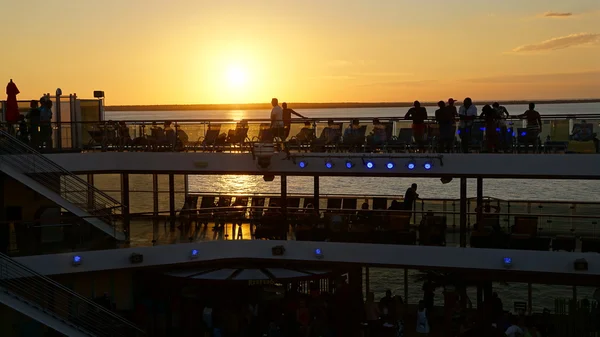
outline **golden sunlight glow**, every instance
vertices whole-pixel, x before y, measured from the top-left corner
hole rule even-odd
[[[227,70],[227,80],[230,87],[235,88],[239,88],[243,87],[246,83],[247,79],[247,75],[245,71],[241,68],[237,66],[230,66]]]

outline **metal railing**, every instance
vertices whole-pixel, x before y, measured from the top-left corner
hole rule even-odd
[[[121,336],[126,337],[142,335],[146,334],[132,323],[108,309],[82,296],[47,277],[37,273],[0,252],[0,290],[14,296],[30,305],[33,310],[41,311],[91,336],[97,336],[116,337]]]
[[[116,215],[122,211],[122,205],[116,200],[88,183],[76,175],[70,172],[11,135],[4,131],[0,130],[0,162],[26,175],[38,183],[59,195],[67,201],[113,227],[116,233],[125,231],[119,227]]]
[[[239,121],[228,119],[187,119],[183,120],[136,120],[81,122],[61,122],[60,125],[53,123],[54,146],[58,145],[57,138],[61,139],[61,148],[51,149],[55,151],[109,150],[117,151],[128,150],[159,150],[164,151],[201,150],[212,149],[214,144],[237,145],[235,150],[240,150],[240,143],[258,141],[261,137],[261,132],[269,128],[270,119],[244,119],[246,129],[236,135],[236,128]],[[401,141],[400,129],[411,129],[411,121],[392,117],[363,116],[358,118],[348,117],[292,119],[285,140],[294,140],[307,123],[315,136],[319,136],[330,120],[341,126],[341,133],[354,120],[358,120],[360,125],[365,126],[366,135],[370,134],[374,128],[372,121],[376,118],[382,123],[391,125],[391,136]],[[600,114],[564,114],[560,115],[542,115],[543,127],[539,137],[543,145],[548,145],[545,150],[555,150],[558,146],[555,142],[560,142],[572,135],[573,127],[576,123],[592,124],[593,132],[600,133]],[[519,130],[525,133],[526,121],[512,116],[506,120],[513,145],[520,139]],[[172,122],[170,126],[174,131],[177,141],[171,144],[157,140],[153,130],[162,129],[166,121]],[[486,131],[483,121],[476,120],[478,133],[482,138]],[[432,118],[426,121],[428,125],[438,126]],[[455,141],[460,140],[458,127],[455,131]],[[428,140],[435,137],[432,131],[427,133]],[[435,146],[430,146],[429,151],[436,151]]]

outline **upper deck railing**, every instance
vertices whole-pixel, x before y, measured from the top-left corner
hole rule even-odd
[[[270,119],[249,119],[241,121],[228,119],[170,120],[170,126],[165,127],[166,120],[135,120],[88,122],[61,122],[60,129],[56,123],[51,123],[52,141],[45,143],[39,139],[41,126],[23,124],[28,129],[24,134],[15,126],[15,134],[35,146],[50,151],[104,151],[249,151],[251,142],[266,142],[283,143],[290,151],[308,151],[319,152],[349,150],[357,152],[372,152],[411,151],[416,149],[415,139],[411,127],[412,122],[401,117],[397,118],[369,116],[357,118],[350,117],[293,119],[289,126],[280,131],[271,128]],[[558,152],[597,153],[595,135],[600,131],[600,114],[563,114],[542,116],[542,129],[536,140],[528,133],[526,120],[513,117],[499,123],[495,129],[498,135],[497,149],[503,152]],[[488,131],[483,119],[477,119],[472,128],[470,152],[484,152],[488,150]],[[440,152],[440,126],[432,119],[428,119],[422,150],[429,152]],[[358,120],[360,126],[354,138],[344,137],[344,132],[353,120]],[[457,123],[454,127],[454,134],[451,151],[460,151],[461,133]],[[383,137],[373,137],[374,119],[379,119]],[[57,148],[57,137],[61,138],[61,148]]]

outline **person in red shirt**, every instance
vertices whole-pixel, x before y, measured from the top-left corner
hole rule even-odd
[[[412,120],[412,124],[413,136],[417,145],[417,147],[420,152],[424,152],[425,148],[425,139],[426,121],[428,117],[427,112],[425,108],[421,106],[419,101],[415,101],[414,106],[410,108],[403,118],[406,120]]]

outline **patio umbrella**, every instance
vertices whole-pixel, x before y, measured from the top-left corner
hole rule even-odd
[[[5,116],[5,121],[11,123],[17,123],[19,119],[19,112],[17,100],[17,96],[20,92],[15,83],[11,79],[6,88],[7,100]]]

